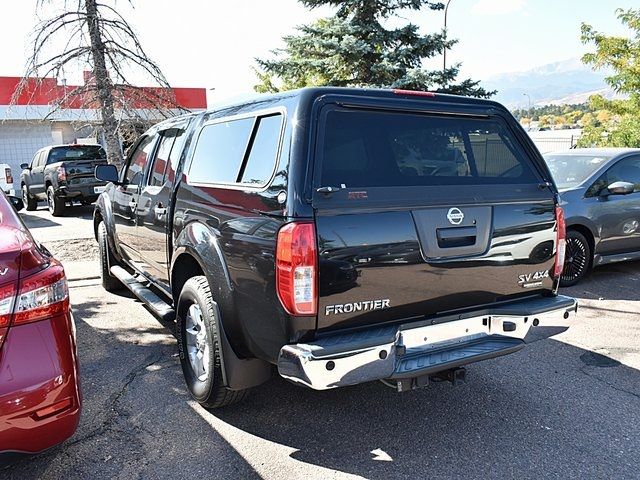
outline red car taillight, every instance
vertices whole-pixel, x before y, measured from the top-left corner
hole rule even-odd
[[[559,278],[562,273],[565,259],[566,243],[566,229],[564,211],[560,206],[556,206],[555,213],[556,221],[557,225],[556,230],[556,254],[553,278]]]
[[[5,168],[5,173],[6,183],[9,184],[13,184],[13,180],[14,181],[12,176],[11,169],[9,168]]]
[[[62,166],[59,166],[57,171],[58,173],[58,180],[61,181],[66,181],[67,177],[66,171],[65,167],[61,165]]]
[[[51,266],[35,274],[21,280],[13,311],[13,325],[29,323],[67,312],[69,307],[69,301],[68,286],[63,267],[58,264],[52,264]]]
[[[276,255],[276,284],[278,296],[285,310],[292,315],[317,315],[317,253],[314,223],[289,223],[282,227],[278,233]]]
[[[0,329],[8,327],[10,323],[13,310],[13,306],[15,298],[15,288],[13,284],[9,284],[2,287],[0,287]]]

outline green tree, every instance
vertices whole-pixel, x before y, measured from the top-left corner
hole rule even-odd
[[[539,125],[540,127],[544,127],[551,126],[556,124],[556,116],[551,114],[547,115],[541,115],[539,119]]]
[[[556,105],[552,104],[535,106],[530,109],[526,108],[516,109],[512,112],[516,119],[520,119],[523,117],[531,117],[533,121],[538,121],[541,116],[550,115],[563,115],[568,123],[575,123],[585,112],[590,111],[591,107],[586,103],[581,104]]]
[[[445,48],[450,49],[457,41],[446,38],[446,31],[425,35],[420,34],[418,26],[410,23],[398,28],[386,28],[387,21],[397,17],[398,10],[420,10],[423,6],[433,10],[440,10],[444,7],[442,3],[429,0],[300,0],[306,7],[313,8],[325,5],[337,8],[335,15],[298,27],[298,34],[282,37],[286,47],[272,51],[273,59],[256,59],[259,68],[255,68],[259,83],[254,87],[257,92],[274,92],[309,86],[336,86],[397,88],[421,90],[429,90],[482,97],[489,97],[495,93],[484,90],[477,81],[469,79],[456,83],[460,65],[456,64],[443,70],[430,71],[423,67],[423,61],[442,54]]]
[[[568,123],[572,125],[576,124],[583,114],[583,112],[579,110],[571,110],[567,113],[566,117]]]
[[[614,73],[606,78],[607,83],[617,92],[628,97],[623,100],[608,100],[598,95],[591,97],[589,102],[592,110],[597,112],[596,120],[585,124],[583,135],[579,142],[579,146],[601,146],[640,147],[640,9],[616,10],[619,21],[633,32],[630,37],[608,36],[595,30],[591,25],[582,24],[582,43],[595,45],[595,51],[583,56],[583,61],[595,69],[610,68]]]

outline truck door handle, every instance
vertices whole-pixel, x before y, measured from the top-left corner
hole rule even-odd
[[[441,248],[448,248],[461,247],[475,245],[477,236],[477,230],[475,226],[473,227],[464,227],[440,228],[436,230],[438,245]]]

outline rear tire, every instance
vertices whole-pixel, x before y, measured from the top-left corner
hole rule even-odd
[[[181,291],[177,305],[177,324],[180,359],[186,383],[191,396],[205,408],[213,409],[222,407],[242,401],[246,397],[248,390],[233,391],[226,388],[223,384],[220,347],[216,325],[216,317],[218,311],[213,300],[208,282],[204,276],[197,276],[188,280]]]
[[[564,268],[560,280],[560,286],[565,287],[574,285],[581,281],[587,274],[590,268],[592,259],[591,249],[588,241],[583,234],[575,230],[568,230],[566,238],[566,247]]]
[[[98,229],[99,258],[100,264],[100,268],[101,282],[104,289],[109,292],[113,292],[122,288],[121,282],[115,277],[110,274],[110,267],[118,264],[109,246],[106,226],[104,222],[100,222]]]
[[[23,202],[27,211],[34,211],[37,209],[37,205],[38,203],[36,199],[32,197],[29,193],[28,188],[25,184],[22,187],[22,194]]]
[[[47,202],[49,210],[52,216],[57,217],[63,215],[65,210],[65,201],[56,195],[53,186],[49,186],[47,189]]]

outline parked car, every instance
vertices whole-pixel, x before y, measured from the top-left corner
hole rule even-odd
[[[46,200],[49,210],[53,216],[60,216],[64,214],[66,204],[78,201],[85,205],[93,203],[104,189],[106,183],[95,180],[94,172],[95,166],[107,164],[106,153],[100,145],[82,145],[74,144],[45,147],[37,152],[30,164],[22,164],[21,187],[23,200],[27,210],[35,210],[39,200]]]
[[[73,434],[79,422],[81,403],[74,322],[70,311],[67,283],[63,267],[47,250],[36,242],[22,222],[11,204],[20,207],[21,199],[14,197],[11,202],[0,192],[0,458],[15,453],[36,453],[62,442]]]
[[[4,163],[0,163],[0,189],[6,194],[11,196],[15,195],[15,191],[13,185],[14,181],[11,168],[8,164]]]
[[[562,206],[565,211],[567,230],[567,249],[564,269],[561,279],[561,286],[574,285],[586,276],[590,268],[615,262],[640,259],[640,149],[604,148],[590,149],[575,149],[563,152],[551,153],[544,156],[560,192]]]
[[[318,88],[272,96],[218,110],[184,116],[160,123],[141,136],[120,173],[113,165],[97,167],[97,178],[111,182],[95,204],[94,227],[100,250],[102,285],[110,291],[126,285],[161,318],[176,319],[182,369],[191,395],[205,407],[219,407],[242,399],[249,388],[269,379],[274,364],[279,374],[290,381],[319,390],[380,380],[401,391],[425,385],[433,377],[457,381],[464,377],[464,365],[520,350],[531,326],[546,321],[563,321],[578,308],[574,299],[556,294],[563,262],[564,220],[550,172],[529,138],[505,108],[491,101],[420,92]]]

